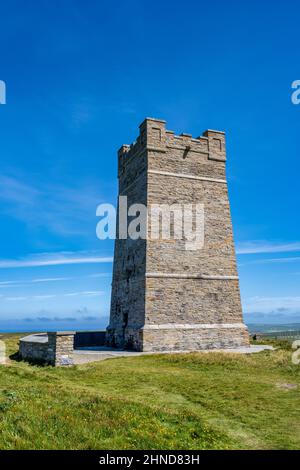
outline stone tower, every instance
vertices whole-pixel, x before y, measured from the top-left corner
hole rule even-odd
[[[197,139],[188,134],[175,135],[165,128],[165,120],[148,118],[141,124],[138,139],[131,145],[123,145],[118,152],[119,195],[126,195],[128,207],[132,204],[144,204],[148,207],[153,204],[189,204],[197,202],[204,204],[204,245],[202,249],[190,251],[185,249],[185,241],[176,239],[120,239],[118,228],[115,246],[110,321],[107,331],[107,344],[114,346],[144,351],[185,350],[198,350],[212,348],[225,348],[249,345],[248,331],[243,322],[235,253],[225,171],[226,156],[225,145],[225,136],[223,132],[209,130]]]

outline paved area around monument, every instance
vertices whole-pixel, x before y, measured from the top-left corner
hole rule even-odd
[[[78,349],[74,351],[73,356],[74,364],[78,365],[81,364],[109,359],[124,357],[135,357],[143,355],[158,354],[169,354],[184,353],[188,354],[192,351],[176,351],[154,352],[141,352],[121,350],[114,349],[106,347],[92,347],[86,348]],[[249,347],[243,347],[231,349],[218,349],[198,351],[204,353],[210,353],[219,352],[230,353],[247,354],[258,353],[265,350],[273,350],[274,348],[268,345],[252,345]]]

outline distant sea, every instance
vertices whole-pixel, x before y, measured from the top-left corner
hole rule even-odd
[[[272,324],[252,323],[248,323],[247,326],[251,334],[256,333],[270,333],[284,331],[300,331],[300,323],[294,323],[276,324]]]
[[[109,321],[108,317],[106,318],[102,317],[98,319],[87,320],[87,321],[81,319],[69,321],[46,321],[10,320],[0,320],[0,332],[2,333],[7,332],[11,333],[16,332],[35,332],[58,331],[87,331],[104,330],[107,326]]]
[[[100,318],[93,318],[86,321],[82,319],[67,321],[45,321],[13,320],[15,321],[7,320],[0,320],[0,333],[9,332],[35,332],[58,331],[91,331],[104,330],[107,326],[109,322],[109,318],[102,317]],[[300,330],[300,322],[270,323],[266,322],[246,322],[247,326],[251,334],[257,332],[273,332],[275,331]]]

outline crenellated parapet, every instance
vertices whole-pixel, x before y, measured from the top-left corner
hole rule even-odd
[[[133,159],[141,156],[145,151],[165,153],[171,150],[179,151],[180,158],[187,158],[192,154],[198,154],[201,161],[205,160],[215,162],[226,162],[226,156],[225,133],[221,131],[211,130],[206,130],[201,136],[194,138],[191,134],[185,133],[177,135],[172,131],[166,129],[166,121],[152,118],[146,118],[139,127],[140,132],[136,140],[130,145],[122,145],[118,153],[119,164],[118,175],[122,176]]]

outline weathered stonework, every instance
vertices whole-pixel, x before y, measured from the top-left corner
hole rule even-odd
[[[74,336],[76,332],[48,332],[48,333],[32,335],[22,338],[19,345],[19,353],[22,359],[32,361],[40,362],[55,366],[69,366],[73,364]]]
[[[55,348],[55,359],[54,366],[69,366],[73,365],[73,360],[74,342],[74,338],[75,332],[48,332],[49,343]]]
[[[50,364],[54,364],[55,350],[52,345],[49,344],[48,340],[48,336],[45,332],[45,334],[40,334],[32,335],[22,338],[19,343],[19,354],[22,359],[28,361],[38,362]]]
[[[144,204],[149,207],[153,204],[204,204],[205,220],[204,248],[194,251],[185,250],[185,240],[152,240],[149,234],[146,240],[119,239],[118,228],[115,249],[110,320],[107,330],[107,345],[144,351],[177,350],[196,350],[212,348],[227,348],[249,345],[249,335],[243,322],[229,203],[225,170],[226,155],[225,146],[225,136],[223,132],[209,130],[196,140],[189,134],[176,135],[166,130],[164,121],[148,118],[140,125],[140,133],[135,143],[130,146],[123,144],[118,154],[119,195],[127,195],[129,206],[135,203]]]

